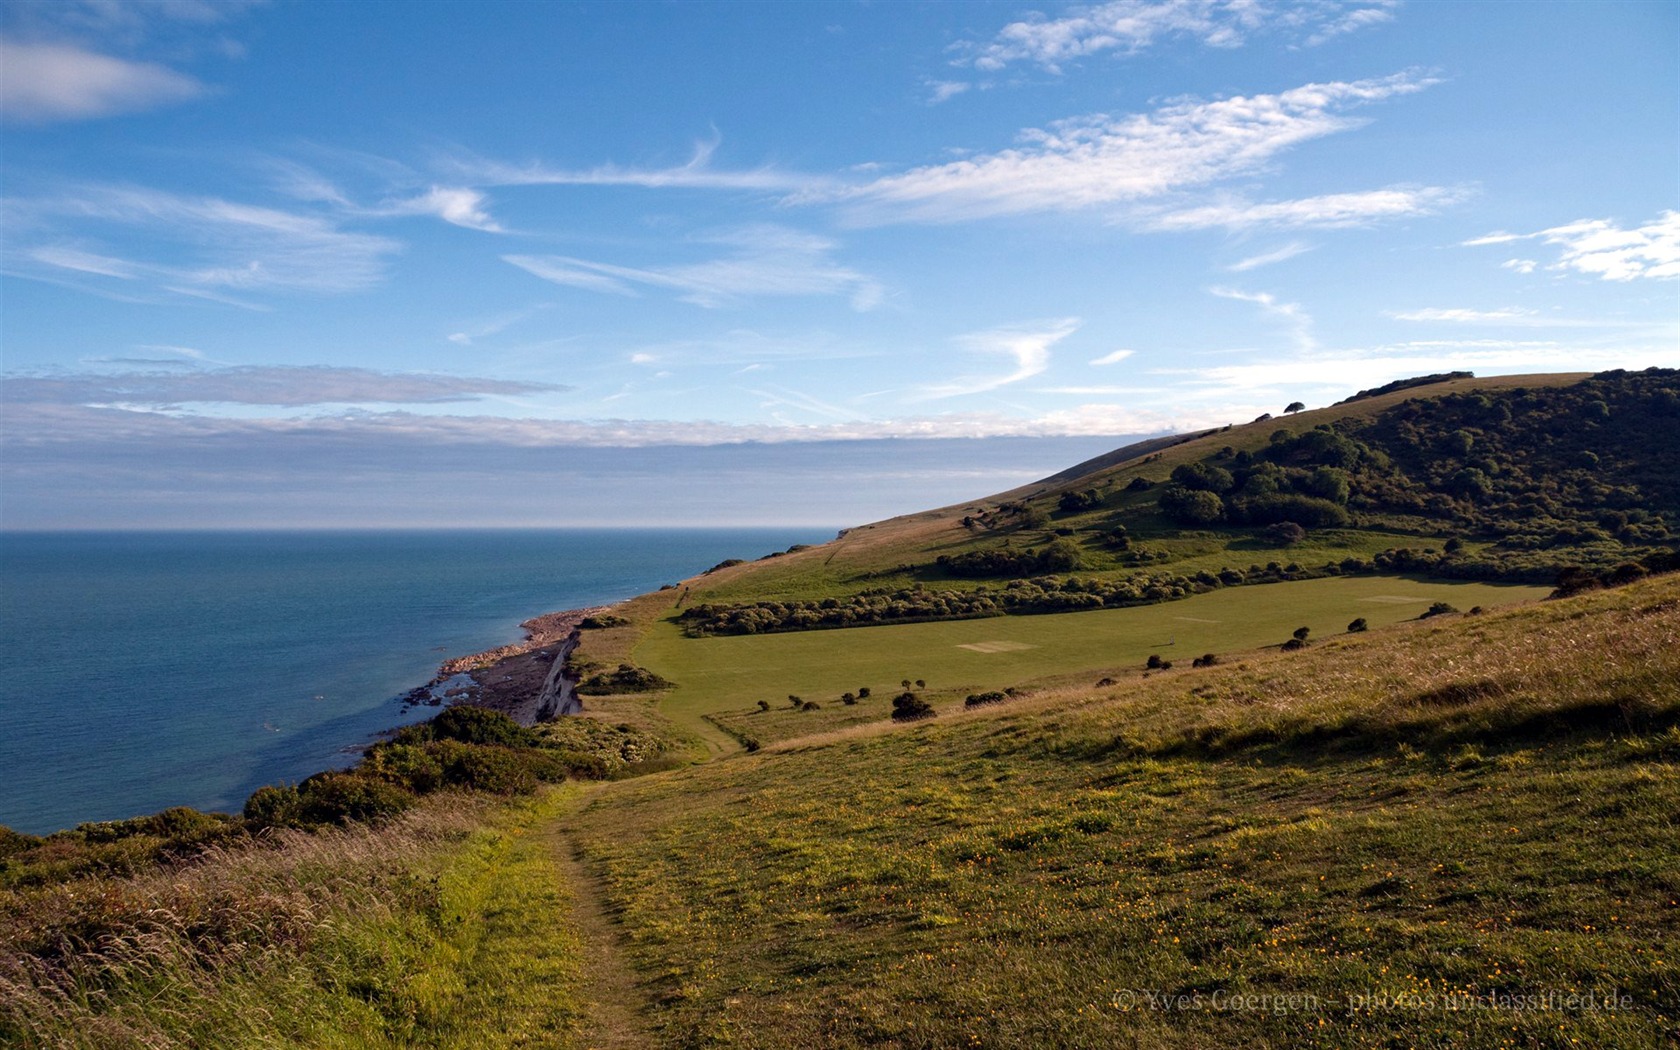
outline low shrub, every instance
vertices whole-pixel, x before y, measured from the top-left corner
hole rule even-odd
[[[935,716],[935,711],[926,701],[907,691],[894,698],[892,704],[893,708],[892,719],[901,722],[919,720]]]
[[[297,787],[298,805],[296,813],[299,821],[303,825],[359,822],[380,822],[401,814],[414,804],[416,795],[402,787],[384,780],[352,772],[332,771],[310,776]]]
[[[626,693],[657,691],[670,688],[674,683],[651,671],[628,663],[621,663],[615,671],[608,673],[598,673],[582,680],[576,687],[576,693],[590,695],[610,695]]]

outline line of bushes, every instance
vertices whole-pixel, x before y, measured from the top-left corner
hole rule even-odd
[[[696,605],[677,618],[689,636],[740,635],[1079,611],[1156,604],[1226,587],[1274,583],[1336,576],[1381,573],[1408,573],[1444,578],[1549,583],[1582,577],[1605,581],[1672,570],[1680,558],[1671,548],[1606,549],[1584,566],[1547,553],[1485,551],[1472,556],[1451,543],[1452,550],[1392,548],[1367,559],[1351,558],[1314,567],[1278,562],[1190,574],[1150,573],[1117,580],[1072,576],[1051,576],[1014,580],[999,588],[940,590],[918,587],[896,590],[874,589],[844,598]]]
[[[0,887],[43,884],[89,873],[126,874],[196,855],[209,848],[251,838],[273,828],[308,828],[385,820],[411,808],[421,796],[448,789],[511,796],[532,793],[539,785],[573,779],[602,779],[624,774],[633,765],[657,759],[663,744],[630,727],[594,722],[582,733],[567,725],[552,733],[522,727],[502,713],[471,706],[452,706],[428,722],[408,726],[368,749],[354,768],[318,773],[294,785],[261,786],[246,800],[241,814],[204,813],[184,806],[122,821],[91,822],[46,836],[26,835],[0,826]]]

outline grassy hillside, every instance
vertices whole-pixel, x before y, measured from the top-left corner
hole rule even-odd
[[[635,963],[648,982],[662,1045],[813,1046],[1665,1046],[1680,1036],[1680,987],[1672,959],[1680,881],[1680,580],[1669,579],[1486,615],[1414,622],[1289,653],[1251,653],[1235,664],[1092,687],[1088,682],[1045,688],[1024,699],[904,726],[877,722],[619,786],[593,800],[574,824],[588,860],[602,871]],[[1515,1009],[1513,996],[1615,992],[1618,1009]],[[1295,998],[1292,1006],[1230,1008],[1231,994]]]
[[[595,617],[573,659],[590,715],[530,731],[479,709],[453,709],[372,748],[358,768],[258,791],[240,816],[173,811],[35,838],[0,830],[0,1043],[30,1047],[703,1047],[1661,1047],[1680,1041],[1680,838],[1680,582],[1667,525],[1680,511],[1680,373],[1450,379],[1364,393],[1336,407],[1131,446],[1012,493],[850,530],[833,543],[718,568]]]
[[[1108,674],[1129,680],[1141,675],[1151,654],[1185,668],[1209,652],[1228,660],[1235,653],[1286,643],[1298,627],[1308,626],[1312,638],[1341,636],[1355,619],[1376,627],[1419,617],[1438,601],[1466,610],[1544,597],[1547,587],[1362,575],[1218,590],[1166,604],[1038,616],[1017,616],[862,628],[691,639],[670,621],[658,621],[632,655],[635,661],[679,684],[661,699],[661,711],[681,724],[695,726],[702,718],[724,726],[742,739],[763,742],[821,731],[832,724],[884,719],[903,681],[930,702],[961,701],[967,694],[1021,686],[1050,675],[1087,673],[1089,682]],[[801,709],[795,711],[789,695],[801,697]]]
[[[1680,371],[1651,369],[1644,372],[1455,379],[1356,398],[1342,404],[1124,448],[1040,483],[972,502],[851,529],[833,543],[723,568],[691,582],[684,607],[803,602],[814,604],[871,591],[897,596],[917,587],[956,591],[999,586],[1004,580],[1073,574],[1117,582],[1147,574],[1193,588],[1196,574],[1244,573],[1277,560],[1310,575],[1357,562],[1370,569],[1384,552],[1405,550],[1405,566],[1450,576],[1549,582],[1568,564],[1603,570],[1674,547],[1667,526],[1680,512],[1680,486],[1662,464],[1680,455]],[[1276,529],[1288,522],[1301,527],[1300,535]]]

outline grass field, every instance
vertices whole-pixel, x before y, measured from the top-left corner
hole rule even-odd
[[[1464,610],[1544,597],[1548,588],[1363,576],[1222,589],[1175,602],[1124,609],[751,636],[689,638],[671,621],[656,622],[633,652],[634,660],[678,684],[661,702],[661,709],[680,725],[708,734],[704,716],[755,711],[759,699],[785,709],[790,693],[823,705],[822,711],[801,713],[802,723],[772,712],[752,734],[765,741],[885,716],[902,680],[924,680],[937,699],[1027,683],[1046,676],[1082,672],[1140,671],[1149,655],[1158,653],[1182,668],[1204,653],[1229,654],[1283,643],[1297,627],[1308,626],[1316,639],[1341,634],[1353,619],[1363,617],[1373,626],[1415,618],[1433,602],[1444,601]],[[840,706],[839,696],[869,686],[873,697],[850,708]],[[752,725],[751,715],[734,723]]]
[[[1008,704],[900,727],[879,722],[613,786],[577,817],[573,831],[603,881],[647,990],[660,1045],[766,1047],[1668,1047],[1680,1038],[1680,989],[1672,953],[1680,926],[1680,579],[1566,600],[1410,624],[1198,672],[1049,690]]]
[[[591,1008],[579,990],[583,959],[572,926],[573,890],[561,876],[552,826],[586,790],[579,784],[510,803],[439,795],[391,826],[282,833],[277,840],[209,853],[188,866],[126,878],[90,876],[43,889],[0,893],[0,1045],[44,1050],[179,1047],[253,1048],[307,1047],[367,1050],[580,1046]]]

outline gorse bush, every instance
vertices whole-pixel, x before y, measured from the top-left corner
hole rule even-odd
[[[901,722],[918,720],[935,716],[936,711],[926,701],[907,691],[895,697],[892,702],[892,719]]]
[[[576,692],[581,695],[608,695],[656,691],[670,688],[673,684],[652,671],[627,663],[621,663],[615,671],[594,674],[582,679],[576,686]]]

